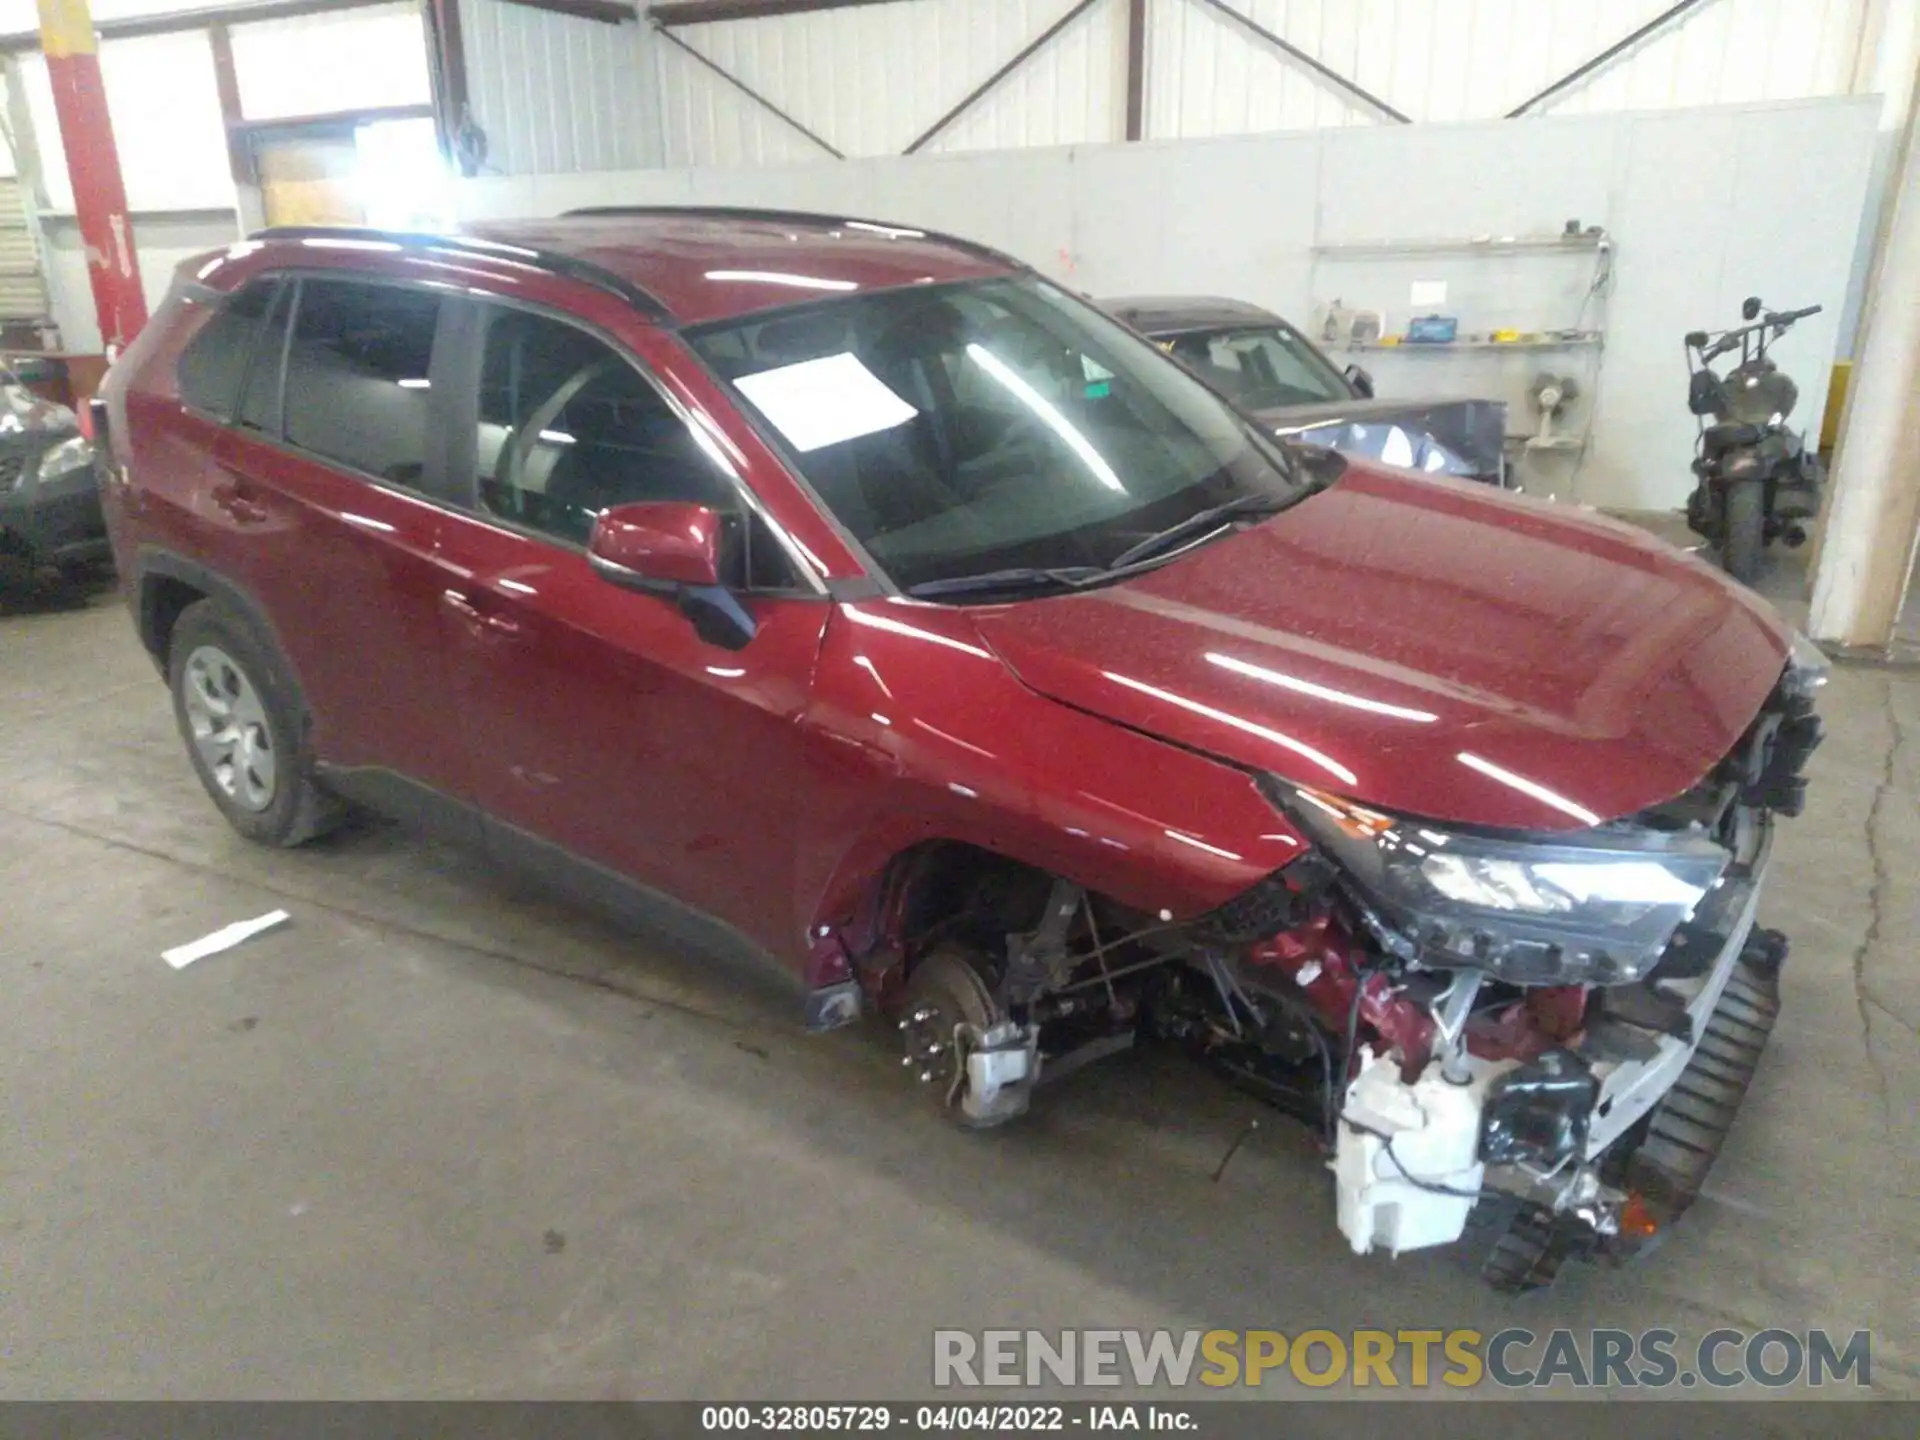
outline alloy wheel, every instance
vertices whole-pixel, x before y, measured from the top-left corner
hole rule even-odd
[[[235,658],[215,645],[201,645],[191,652],[184,667],[182,700],[196,751],[203,766],[224,795],[242,808],[256,813],[268,809],[276,794],[277,766],[272,733],[259,691]]]

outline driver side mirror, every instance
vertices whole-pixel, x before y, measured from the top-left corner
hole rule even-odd
[[[1759,296],[1749,296],[1744,301],[1742,307],[1743,320],[1752,321],[1759,315],[1762,308],[1762,302]]]
[[[750,614],[721,580],[727,521],[711,507],[685,502],[642,502],[611,507],[596,518],[586,549],[595,572],[613,585],[673,600],[705,642],[730,649],[741,649],[753,638],[757,628]]]
[[[1357,364],[1351,364],[1344,370],[1344,377],[1359,398],[1368,399],[1374,398],[1375,388],[1373,379],[1369,372]]]

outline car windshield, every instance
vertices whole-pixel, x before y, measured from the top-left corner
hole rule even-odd
[[[1246,408],[1255,409],[1349,401],[1354,396],[1341,374],[1298,333],[1285,326],[1253,326],[1182,334],[1165,342],[1171,353],[1216,388]]]
[[[818,497],[900,588],[1012,570],[1105,569],[1144,542],[1223,504],[1247,514],[1289,503],[1308,489],[1278,445],[1128,329],[1041,279],[1022,277],[858,295],[701,328],[687,336],[704,359],[777,435]]]

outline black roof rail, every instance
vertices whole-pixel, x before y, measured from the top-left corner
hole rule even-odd
[[[797,222],[831,226],[851,225],[877,231],[910,232],[1022,271],[1032,268],[1025,263],[981,242],[916,225],[846,216],[837,213],[718,205],[613,205],[578,208],[563,212],[561,218],[598,218],[696,216],[781,222]]]
[[[478,236],[450,233],[389,231],[371,227],[310,225],[268,227],[248,237],[255,240],[306,240],[321,239],[382,241],[407,249],[432,249],[463,253],[472,257],[511,261],[532,266],[562,278],[576,280],[620,297],[654,321],[671,322],[676,318],[659,299],[641,287],[605,267],[572,256]]]

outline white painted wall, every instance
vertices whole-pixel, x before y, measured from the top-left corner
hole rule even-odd
[[[142,286],[151,308],[165,294],[178,267],[187,260],[214,247],[230,243],[239,235],[239,226],[229,213],[210,211],[195,214],[177,212],[133,217],[133,234]],[[41,217],[41,249],[51,309],[66,349],[97,354],[102,347],[78,226],[70,215]]]
[[[592,203],[702,203],[800,207],[927,225],[993,243],[1095,296],[1158,291],[1231,294],[1303,319],[1336,282],[1350,305],[1370,303],[1364,288],[1399,283],[1392,268],[1330,279],[1311,254],[1317,242],[1552,232],[1569,216],[1608,228],[1618,256],[1605,350],[1592,386],[1593,443],[1576,476],[1541,476],[1583,503],[1622,508],[1677,507],[1689,489],[1694,423],[1686,408],[1680,337],[1687,329],[1733,324],[1742,297],[1756,292],[1782,307],[1819,302],[1828,309],[1780,343],[1778,361],[1802,381],[1801,423],[1816,430],[1871,163],[1880,104],[1871,98],[1677,111],[1407,127],[1343,128],[1278,135],[863,160],[754,170],[693,168],[467,181],[458,192],[463,217],[549,214]],[[1503,393],[1519,408],[1531,373],[1563,362],[1532,354],[1494,357],[1501,370],[1463,381],[1458,371],[1394,371],[1385,356],[1367,355],[1389,393],[1442,389]],[[1462,270],[1459,281],[1498,294],[1542,283],[1526,269],[1534,260],[1469,261],[1506,268],[1497,278]],[[1754,225],[1749,199],[1757,193],[1794,224]],[[1404,360],[1450,368],[1460,356]]]

